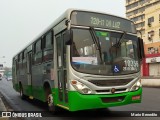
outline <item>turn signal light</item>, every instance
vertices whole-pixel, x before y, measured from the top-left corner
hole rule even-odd
[[[76,85],[77,83],[77,81],[75,80],[73,80],[71,81],[72,85]]]

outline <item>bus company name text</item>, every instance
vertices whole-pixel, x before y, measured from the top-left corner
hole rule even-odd
[[[37,117],[35,118],[39,117],[42,117],[42,114],[40,113],[35,113],[31,112],[33,113],[29,112],[2,112],[2,117],[11,117],[15,118],[20,117]]]

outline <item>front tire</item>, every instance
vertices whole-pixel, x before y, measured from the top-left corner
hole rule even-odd
[[[48,109],[51,113],[55,115],[56,113],[56,115],[61,111],[63,110],[59,107],[57,106],[55,106],[54,101],[54,99],[52,93],[50,89],[46,89],[47,103]]]
[[[47,103],[49,111],[54,112],[55,112],[55,107],[53,102],[53,98],[52,94],[48,94],[47,101]]]

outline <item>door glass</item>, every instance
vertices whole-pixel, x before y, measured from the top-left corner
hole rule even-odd
[[[66,67],[66,46],[64,41],[63,43],[63,47],[62,45],[63,53],[63,63],[65,69]],[[63,35],[63,41],[64,39],[64,33]]]
[[[58,62],[57,60],[58,66],[59,67],[63,66],[62,65],[62,51],[61,47],[62,49],[61,44],[61,37],[57,37],[57,58]]]
[[[64,39],[64,35],[65,34],[61,33],[56,37],[57,53],[57,66],[58,70],[57,68],[58,80],[58,91],[59,101],[61,101],[62,103],[62,101],[67,103],[68,102],[68,98],[67,83],[67,73],[65,69],[66,67],[66,46],[63,41]]]

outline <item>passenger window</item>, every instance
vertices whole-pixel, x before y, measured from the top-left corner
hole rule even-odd
[[[24,50],[23,53],[23,68],[25,69],[27,66],[26,58],[27,50]]]
[[[39,39],[35,44],[35,51],[34,60],[34,64],[38,64],[42,62],[42,52],[41,47],[42,49],[41,44],[41,39]]]
[[[36,53],[40,51],[41,51],[41,40],[40,40],[36,42],[36,52],[35,50]]]
[[[44,62],[48,61],[53,60],[53,31],[51,31],[47,33],[44,39],[44,49],[43,53],[44,57],[43,55],[43,60]]]
[[[52,31],[51,31],[46,35],[45,40],[45,48],[52,48],[52,46],[53,42],[51,41],[53,41],[52,38]]]

